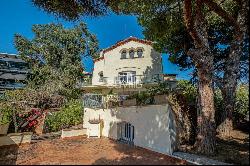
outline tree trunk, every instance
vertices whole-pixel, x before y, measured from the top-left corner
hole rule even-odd
[[[199,94],[199,98],[197,118],[197,127],[198,131],[195,145],[198,153],[208,154],[209,155],[214,153],[215,149],[215,123],[214,116],[215,112],[214,105],[214,99],[212,82],[213,64],[213,56],[211,53],[209,46],[207,28],[207,24],[204,16],[202,12],[204,3],[202,0],[196,0],[195,5],[194,12],[192,12],[193,8],[192,1],[190,0],[184,0],[184,21],[188,31],[194,42],[195,48],[188,51],[189,56],[191,57],[197,69],[198,75],[198,80],[199,84],[198,86]],[[192,15],[195,14],[195,17]]]
[[[217,130],[222,137],[230,137],[230,133],[233,129],[233,117],[232,115],[235,108],[236,96],[237,80],[239,79],[240,73],[240,59],[243,53],[243,49],[244,39],[247,34],[248,30],[248,26],[247,22],[249,7],[249,1],[247,0],[246,1],[242,1],[240,4],[241,10],[240,10],[236,21],[237,25],[235,28],[235,33],[234,37],[235,41],[233,42],[231,46],[229,55],[225,62],[225,71],[223,79],[223,82],[222,93],[225,106],[221,116],[221,123],[218,127]]]
[[[215,139],[216,133],[215,131],[216,127],[214,117],[215,112],[214,109],[214,99],[212,83],[212,72],[213,60],[212,56],[207,56],[207,63],[205,64],[201,67],[197,68],[199,80],[198,86],[199,92],[199,100],[198,107],[199,105],[198,114],[197,125],[198,129],[196,141],[195,145],[198,153],[207,154],[213,154],[215,150]]]
[[[232,115],[235,108],[236,96],[237,81],[240,73],[240,58],[242,54],[242,41],[237,41],[231,46],[231,50],[229,56],[226,60],[226,67],[223,79],[223,86],[221,89],[225,107],[221,115],[220,125],[218,126],[217,130],[220,136],[225,137],[230,137],[230,133],[233,129],[233,117]]]

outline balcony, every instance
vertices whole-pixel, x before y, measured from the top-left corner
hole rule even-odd
[[[24,74],[28,74],[30,71],[30,69],[26,68],[20,68],[22,69],[18,68],[10,67],[9,68],[5,67],[6,68],[0,68],[0,72],[9,73],[13,73]]]
[[[82,80],[79,82],[77,86],[79,87],[83,87],[87,90],[92,89],[98,89],[107,87],[121,87],[140,88],[144,85],[148,86],[157,84],[163,82],[163,78],[161,74],[157,74],[149,76],[141,75],[124,76],[110,77],[101,77],[96,81],[98,82],[92,82],[91,79],[86,81]]]
[[[101,85],[106,85],[108,82],[108,77],[100,77],[99,79],[99,83],[103,84]]]
[[[163,81],[163,77],[159,74],[155,74],[153,75],[148,76],[146,75],[141,75],[125,76],[118,76],[114,78],[114,84],[117,85],[132,85],[145,84],[158,83]]]
[[[0,89],[9,89],[7,90],[16,89],[20,89],[24,87],[26,85],[22,83],[18,83],[14,82],[15,83],[10,83],[0,82]]]

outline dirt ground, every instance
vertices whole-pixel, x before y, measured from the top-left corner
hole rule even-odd
[[[217,137],[217,154],[212,158],[229,163],[237,164],[242,165],[249,165],[249,133],[245,133],[241,131],[237,130],[234,130],[233,129],[231,138],[225,138]]]
[[[249,133],[238,130],[234,130],[230,132],[232,133],[230,138],[224,138],[217,136],[216,143],[216,152],[215,154],[211,156],[206,156],[209,158],[228,163],[240,165],[249,165]],[[184,145],[181,150],[182,151],[190,153],[196,153],[194,147],[192,146]]]
[[[105,164],[106,165],[132,165],[136,164],[155,165],[168,165],[175,164],[173,165],[188,164],[187,162],[177,159],[173,158],[169,156],[153,152],[142,148],[130,146],[125,144],[118,143],[114,141],[107,138],[103,138],[99,139],[92,138],[88,139],[83,137],[75,137],[75,138],[44,140],[34,143],[28,145],[14,146],[10,147],[0,148],[0,164],[36,165],[63,164],[61,165],[70,164],[81,165],[85,164],[90,165],[90,164],[97,165]]]

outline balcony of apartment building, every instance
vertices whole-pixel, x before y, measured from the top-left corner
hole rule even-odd
[[[4,80],[1,80],[0,78],[0,90],[3,89],[9,89],[7,90],[15,89],[19,89],[24,87],[26,85],[24,83],[20,82],[16,82],[12,80],[6,80],[8,81]]]
[[[15,55],[1,53],[0,56],[0,94],[1,94],[7,89],[17,89],[22,88],[25,86],[25,82],[26,78],[30,72],[29,68],[27,63]]]
[[[2,58],[1,60],[0,58],[0,72],[5,73],[12,73],[23,74],[27,74],[29,71],[28,65],[23,60],[19,59],[6,58]]]

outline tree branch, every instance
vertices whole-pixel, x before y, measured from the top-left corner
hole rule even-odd
[[[223,9],[215,2],[214,2],[211,0],[204,0],[203,2],[208,6],[211,11],[213,11],[221,17],[227,22],[231,24],[235,27],[236,31],[239,30],[239,27],[235,18],[228,13]]]
[[[195,42],[196,41],[198,42],[196,43],[201,43],[201,40],[198,35],[194,28],[194,23],[192,17],[192,1],[190,0],[184,0],[184,7],[183,11],[184,17],[184,22],[187,29],[187,30]]]

